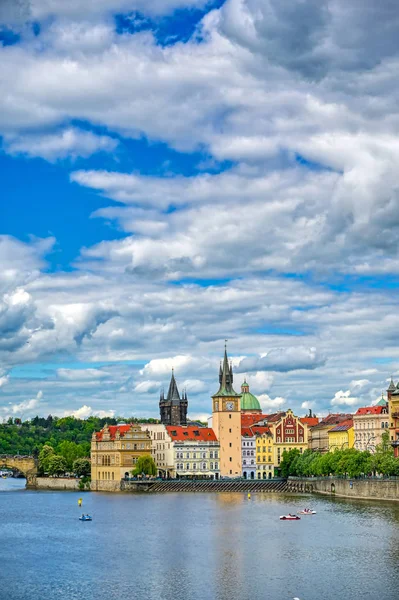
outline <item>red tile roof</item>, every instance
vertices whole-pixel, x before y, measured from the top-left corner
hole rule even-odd
[[[131,426],[130,424],[126,424],[128,425],[108,426],[111,440],[112,439],[114,441],[117,430],[119,430],[120,436],[124,437],[125,433],[130,430]],[[96,437],[98,441],[102,441],[103,431],[102,429],[100,432],[96,432]]]
[[[312,427],[318,424],[319,422],[319,418],[315,417],[303,417],[299,419],[302,424],[305,424],[309,426],[310,427]]]
[[[166,426],[166,429],[173,442],[174,441],[186,441],[184,440],[207,442],[216,442],[217,440],[216,436],[213,430],[214,429],[203,427],[200,428],[192,426]]]
[[[271,434],[269,427],[263,426],[259,426],[255,425],[251,427],[251,428],[254,433],[258,435],[267,434]]]
[[[249,427],[242,427],[241,430],[241,436],[244,437],[253,437],[254,434],[253,433],[251,428]]]
[[[267,419],[268,422],[274,422],[278,421],[287,414],[285,413],[287,412],[282,411],[281,412],[275,413],[268,416]]]
[[[378,406],[365,407],[359,408],[356,413],[356,415],[379,414],[383,414],[382,413],[384,407],[380,405],[379,406],[377,405]]]
[[[337,414],[330,414],[319,422],[318,424],[313,427],[312,428],[312,429],[316,429],[328,426],[332,426],[340,424],[349,419],[352,419],[353,414],[347,414],[339,413]]]
[[[241,414],[241,426],[244,427],[249,427],[255,423],[263,420],[269,417],[267,416],[269,415],[261,414]]]

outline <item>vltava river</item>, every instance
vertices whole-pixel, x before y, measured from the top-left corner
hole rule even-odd
[[[249,502],[244,494],[204,494],[130,495],[63,492],[37,492],[20,489],[24,480],[0,480],[0,600],[268,600],[291,600],[296,597],[302,600],[397,600],[399,596],[399,505],[268,494],[254,494]],[[279,516],[310,505],[317,511],[317,515],[304,517],[298,522],[279,522]],[[77,519],[81,511],[76,503],[83,496],[83,511],[93,514],[93,522],[83,523]]]

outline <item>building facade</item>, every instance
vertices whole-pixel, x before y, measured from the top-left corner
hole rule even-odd
[[[256,438],[256,475],[257,479],[271,479],[274,475],[274,441],[270,429],[267,427],[263,427],[254,425],[251,429],[254,433]]]
[[[277,471],[283,457],[282,456],[284,451],[289,451],[296,448],[302,453],[308,448],[308,426],[304,423],[302,423],[300,418],[294,415],[290,408],[285,412],[280,412],[269,416],[266,420],[265,425],[269,427],[273,441],[273,463]]]
[[[241,432],[242,458],[242,476],[246,479],[255,479],[257,467],[256,462],[256,437],[251,427],[242,427]]]
[[[354,429],[354,447],[358,450],[374,453],[377,446],[382,443],[382,434],[389,431],[389,423],[388,404],[384,401],[377,404],[376,406],[366,407],[359,408],[353,417]]]
[[[399,457],[399,382],[395,385],[392,379],[387,391],[388,402],[389,420],[389,427],[390,441],[393,448],[395,457]]]
[[[161,392],[159,404],[161,423],[165,425],[187,425],[187,419],[188,401],[187,394],[184,390],[181,397],[180,396],[175,378],[173,369],[167,397],[164,397],[164,391]]]
[[[220,473],[222,477],[241,477],[242,471],[241,421],[241,410],[240,403],[241,395],[236,393],[233,387],[233,376],[232,365],[228,363],[227,352],[225,347],[224,359],[219,372],[219,388],[216,394],[212,395],[212,427],[220,444]]]
[[[198,478],[219,479],[220,475],[220,445],[212,428],[203,427],[196,427],[166,426],[167,432],[173,444],[174,462],[174,467],[177,478]]]
[[[123,424],[125,425],[111,426],[106,425],[100,432],[94,432],[92,436],[91,445],[91,470],[92,488],[99,490],[109,488],[108,482],[118,482],[125,477],[129,477],[134,469],[139,458],[145,455],[151,455],[151,438],[149,433],[142,430],[141,425],[131,424]]]
[[[147,431],[149,433],[151,440],[151,454],[157,467],[157,476],[165,479],[174,478],[176,474],[174,458],[174,443],[168,433],[166,426],[162,424],[140,424],[143,431]]]
[[[329,440],[328,431],[337,425],[352,418],[353,414],[330,414],[319,422],[317,425],[310,427],[308,439],[310,449],[318,452],[325,453],[329,451]]]
[[[351,418],[335,426],[328,430],[329,451],[332,452],[336,450],[336,449],[341,450],[353,448],[355,439],[354,432],[353,419]]]

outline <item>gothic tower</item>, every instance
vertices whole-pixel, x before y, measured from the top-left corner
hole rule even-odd
[[[183,392],[181,398],[178,390],[173,369],[172,370],[172,374],[168,392],[166,399],[162,390],[159,403],[160,411],[161,423],[165,425],[187,425],[187,418],[188,400],[186,391]]]
[[[219,389],[217,393],[212,396],[213,405],[212,422],[212,426],[220,444],[220,470],[221,476],[239,477],[242,473],[241,432],[241,407],[240,405],[241,395],[236,393],[233,387],[233,375],[232,366],[228,361],[226,346],[225,347],[224,359],[219,371]]]

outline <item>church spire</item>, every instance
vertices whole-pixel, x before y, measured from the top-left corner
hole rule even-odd
[[[227,340],[225,340],[225,344],[224,357],[222,365],[219,372],[219,381],[220,385],[219,390],[215,396],[221,395],[228,396],[240,396],[234,390],[232,386],[233,382],[233,378],[232,363],[229,364],[227,353]]]
[[[178,390],[177,385],[174,374],[174,370],[172,367],[172,374],[167,397],[167,402],[178,403],[180,403],[180,396]]]

